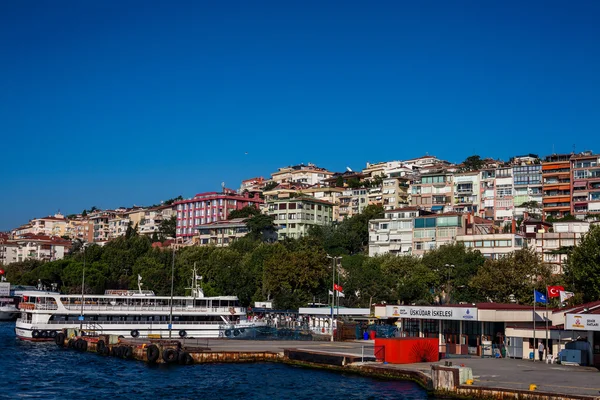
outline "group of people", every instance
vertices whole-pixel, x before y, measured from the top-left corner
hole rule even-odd
[[[272,327],[279,328],[290,328],[303,329],[309,327],[310,318],[309,316],[305,316],[289,313],[280,313],[273,312],[269,313],[256,313],[251,316],[249,316],[249,320],[256,322],[267,322],[267,325]]]

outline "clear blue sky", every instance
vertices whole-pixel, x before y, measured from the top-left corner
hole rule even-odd
[[[519,153],[547,153],[589,149],[600,152],[600,1],[453,1],[327,2],[323,1],[223,2],[179,1],[76,1],[0,1],[0,152],[2,163],[0,178],[0,230],[7,230],[31,219],[55,212],[72,213],[94,206],[103,208],[155,203],[180,194],[187,198],[198,192],[218,190],[221,182],[235,189],[242,179],[269,173],[288,164],[312,162],[332,170],[360,169],[368,162],[405,159],[429,153],[457,163],[472,154],[505,159]]]

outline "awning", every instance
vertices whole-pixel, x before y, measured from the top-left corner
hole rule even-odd
[[[433,211],[438,211],[443,210],[444,206],[432,206],[431,209]]]

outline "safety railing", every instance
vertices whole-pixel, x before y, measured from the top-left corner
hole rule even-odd
[[[84,304],[84,311],[163,311],[170,312],[171,307],[167,305],[162,306],[154,305],[104,305]],[[173,312],[192,312],[196,313],[201,312],[223,314],[242,314],[246,312],[246,309],[241,307],[210,307],[212,308],[200,307],[173,306]],[[81,309],[81,304],[63,304],[66,309],[77,311]]]

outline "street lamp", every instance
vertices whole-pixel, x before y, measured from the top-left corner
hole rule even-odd
[[[173,306],[173,302],[174,280],[174,276],[175,254],[175,246],[173,246],[172,263],[172,269],[171,284],[170,305],[169,323],[168,326],[169,335],[169,339],[171,339],[172,335],[172,328]],[[175,245],[177,243],[177,239],[176,238],[176,242]]]
[[[331,312],[331,340],[333,343],[334,339],[334,335],[333,328],[334,318],[335,296],[336,292],[335,287],[335,273],[337,264],[337,260],[341,260],[343,258],[340,256],[333,256],[327,255],[327,258],[332,259],[332,289],[333,289]]]
[[[83,261],[82,280],[82,284],[81,305],[81,312],[79,317],[80,323],[80,335],[82,331],[83,322],[84,318],[84,298],[85,278],[86,256],[85,248],[87,243],[82,244],[83,250]]]

